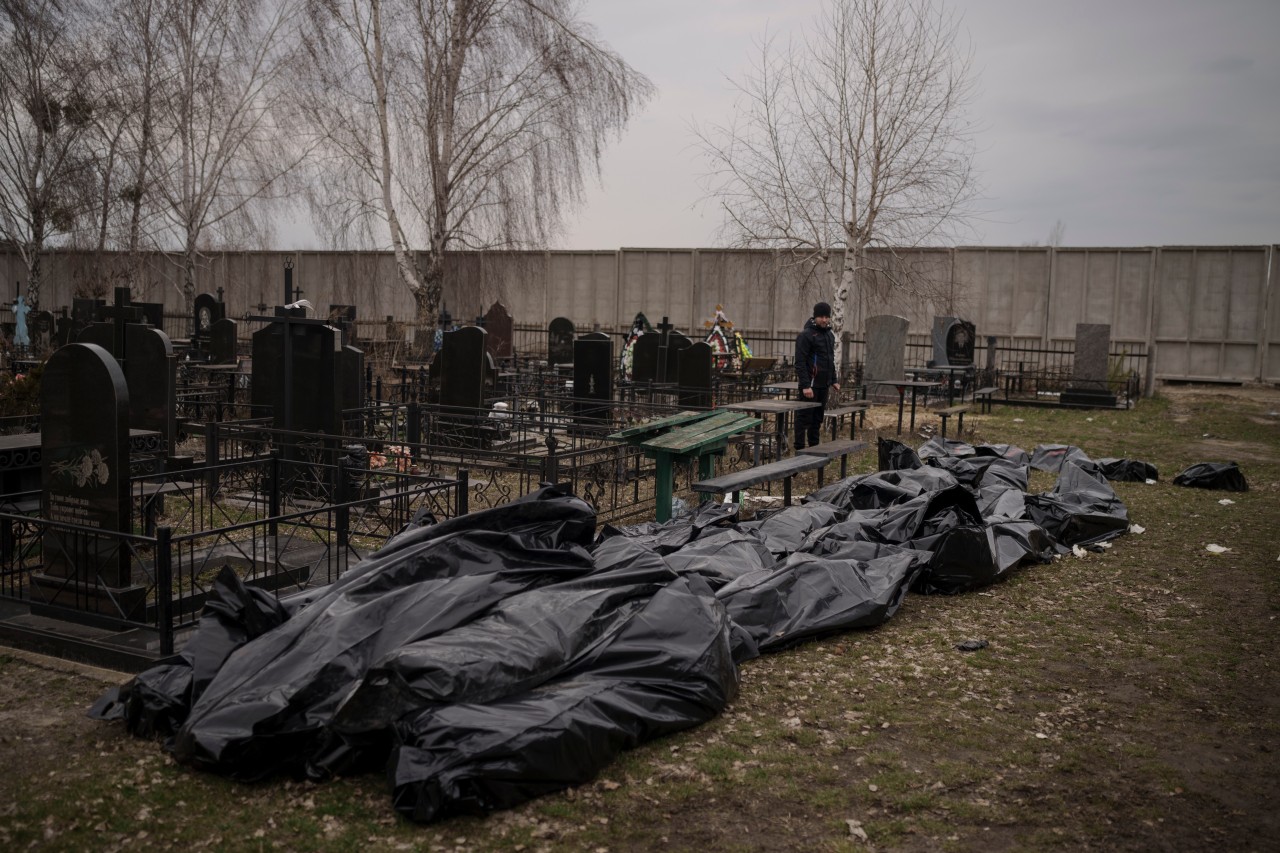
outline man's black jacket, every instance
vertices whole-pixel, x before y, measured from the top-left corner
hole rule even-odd
[[[811,317],[796,339],[796,366],[798,383],[801,390],[807,387],[826,388],[836,381],[834,356],[835,350],[835,337],[832,329],[819,327]]]

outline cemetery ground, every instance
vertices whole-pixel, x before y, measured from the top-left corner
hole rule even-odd
[[[1280,392],[1273,388],[1170,388],[1128,412],[997,407],[993,415],[972,415],[973,441],[1077,444],[1090,455],[1138,458],[1160,467],[1159,484],[1115,483],[1141,533],[1129,533],[1103,551],[1025,568],[1001,584],[956,597],[909,595],[897,616],[876,630],[829,637],[745,664],[740,694],[725,714],[700,727],[626,753],[593,783],[490,816],[417,827],[394,815],[383,778],[375,775],[317,784],[281,779],[246,786],[173,764],[159,746],[86,718],[86,706],[123,675],[0,650],[0,845],[6,849],[481,850],[794,850],[1266,849],[1280,836],[1280,704],[1280,561]],[[1192,462],[1237,460],[1251,485],[1241,494],[1174,487],[1173,474]],[[966,654],[955,647],[968,639],[986,640],[987,648]],[[1030,492],[1048,489],[1053,476],[1035,472]],[[875,466],[870,450],[854,465],[860,473]]]

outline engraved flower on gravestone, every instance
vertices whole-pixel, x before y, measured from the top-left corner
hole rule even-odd
[[[100,450],[95,449],[75,459],[67,461],[54,461],[53,466],[53,472],[55,477],[67,476],[74,480],[76,487],[81,488],[88,486],[106,485],[109,481],[110,473],[106,458],[102,456]]]

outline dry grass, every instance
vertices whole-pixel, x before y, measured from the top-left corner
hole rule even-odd
[[[1277,685],[1280,545],[1280,415],[1280,393],[1254,387],[1243,392],[1176,388],[1128,413],[1005,409],[972,420],[981,441],[1074,443],[1095,456],[1135,456],[1160,466],[1159,485],[1117,484],[1135,522],[1147,528],[1102,553],[1030,568],[983,592],[951,598],[912,596],[896,618],[878,630],[832,637],[745,665],[741,693],[729,711],[706,725],[625,754],[594,783],[484,819],[462,819],[423,828],[395,818],[381,777],[365,777],[319,786],[280,780],[247,787],[175,766],[159,748],[83,717],[84,707],[117,675],[13,656],[0,657],[0,751],[7,757],[0,783],[0,844],[7,849],[216,849],[647,850],[654,848],[721,850],[1264,849],[1275,844],[1280,720]],[[1253,490],[1231,495],[1173,487],[1172,474],[1188,463],[1235,457]],[[966,638],[987,639],[989,648],[967,655],[953,647]],[[1210,542],[1231,548],[1219,556],[1204,550]]]

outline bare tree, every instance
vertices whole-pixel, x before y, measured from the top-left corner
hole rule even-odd
[[[974,193],[971,127],[964,114],[972,91],[968,54],[958,46],[958,21],[928,0],[830,0],[801,39],[782,45],[766,35],[753,71],[735,85],[739,96],[731,122],[693,129],[710,164],[705,187],[727,214],[722,234],[731,244],[778,249],[789,261],[827,278],[836,329],[841,328],[854,284],[866,290],[872,277],[914,297],[932,298],[930,283],[900,274],[913,266],[896,262],[898,249],[939,243],[952,235]],[[872,247],[891,251],[870,253]]]
[[[28,276],[28,302],[34,307],[39,305],[42,258],[51,241],[68,237],[90,204],[92,189],[91,169],[83,144],[91,128],[93,97],[89,89],[94,77],[95,61],[86,44],[74,35],[74,5],[58,0],[0,0],[0,238],[10,243],[23,260]]]
[[[309,71],[302,104],[323,143],[323,180],[312,207],[334,237],[371,236],[385,227],[400,279],[413,296],[418,327],[432,327],[446,279],[445,252],[450,249],[530,248],[546,244],[560,228],[562,213],[582,197],[584,170],[598,166],[604,146],[652,91],[651,83],[596,39],[591,27],[578,18],[573,0],[310,0]]]
[[[153,194],[163,222],[155,242],[177,246],[183,268],[181,290],[189,313],[195,297],[195,277],[203,251],[216,241],[241,244],[266,235],[270,224],[259,218],[263,202],[286,196],[289,178],[308,152],[295,143],[287,127],[292,97],[284,83],[284,71],[293,62],[288,49],[296,43],[296,3],[243,0],[171,0],[156,21],[151,85],[159,88],[140,103],[152,111],[139,122],[139,144],[132,193]],[[141,237],[131,218],[129,245],[136,248]],[[133,212],[141,216],[141,204]]]

